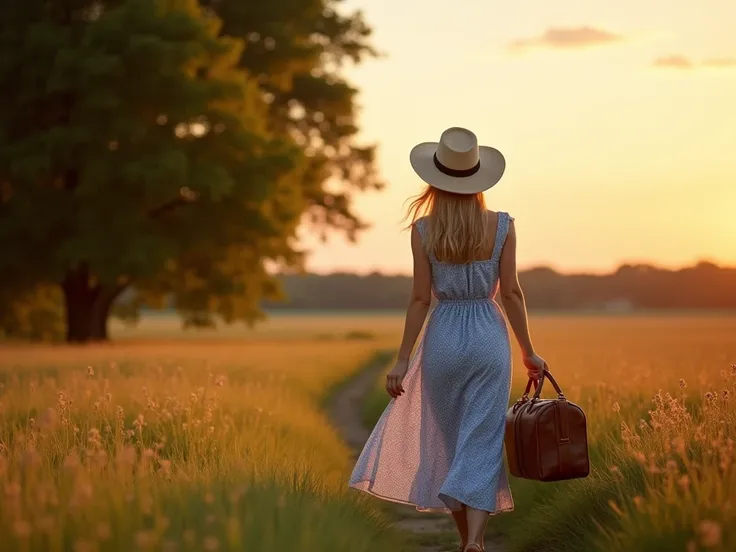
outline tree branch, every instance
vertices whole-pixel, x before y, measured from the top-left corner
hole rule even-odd
[[[188,201],[181,197],[178,197],[163,204],[155,208],[150,210],[148,214],[152,218],[157,218],[166,213],[174,209],[179,206],[189,203]]]
[[[180,189],[180,195],[177,197],[149,211],[149,215],[153,218],[157,218],[163,214],[172,210],[179,206],[195,202],[198,198],[198,193],[186,186],[185,186]]]

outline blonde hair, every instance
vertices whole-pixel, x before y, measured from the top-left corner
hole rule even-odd
[[[427,252],[441,262],[458,263],[467,263],[488,258],[491,238],[484,198],[482,193],[472,194],[455,194],[427,186],[423,192],[413,199],[409,206],[404,220],[411,219],[410,228],[422,216],[428,215],[424,236],[424,242]]]

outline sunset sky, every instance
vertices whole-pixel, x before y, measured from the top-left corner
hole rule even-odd
[[[382,192],[357,196],[357,212],[373,225],[354,245],[337,235],[322,245],[305,235],[303,244],[313,250],[307,268],[320,272],[337,270],[409,273],[411,266],[408,234],[400,229],[404,201],[423,187],[408,163],[408,151],[418,142],[435,141],[448,126],[464,126],[474,131],[482,144],[495,146],[507,156],[507,171],[501,182],[485,194],[490,209],[508,211],[516,218],[520,268],[545,264],[563,271],[609,271],[622,262],[648,261],[666,266],[681,266],[703,259],[736,266],[736,3],[732,0],[605,0],[521,0],[501,2],[494,0],[346,0],[346,6],[361,9],[375,30],[374,44],[387,55],[349,71],[350,79],[360,90],[362,140],[379,144],[378,167],[388,187]]]

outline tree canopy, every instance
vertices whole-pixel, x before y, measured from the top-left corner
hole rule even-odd
[[[341,62],[373,53],[367,42],[369,30],[359,14],[339,15],[329,0],[281,0],[256,4],[233,0],[133,0],[98,2],[71,0],[62,5],[38,0],[0,0],[0,78],[7,84],[0,112],[0,271],[4,292],[0,297],[0,320],[20,320],[18,305],[57,285],[63,291],[67,340],[106,339],[110,307],[121,292],[134,283],[138,302],[154,305],[171,296],[188,324],[210,324],[214,313],[228,322],[257,319],[261,298],[278,296],[277,282],[265,271],[266,260],[297,267],[302,257],[293,237],[305,214],[316,228],[338,227],[351,237],[364,226],[351,210],[352,191],[379,187],[373,167],[373,148],[355,145],[355,90],[340,77]],[[47,303],[53,293],[40,294]]]

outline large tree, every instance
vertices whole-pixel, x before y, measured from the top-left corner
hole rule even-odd
[[[350,211],[349,188],[377,186],[372,169],[372,150],[354,146],[354,90],[338,78],[335,61],[369,52],[366,29],[359,15],[341,17],[318,0],[283,0],[248,8],[245,2],[179,0],[100,2],[72,0],[62,2],[0,0],[0,78],[7,84],[0,110],[0,272],[5,290],[60,284],[65,300],[67,340],[106,339],[110,307],[121,292],[134,283],[139,301],[152,303],[170,296],[189,323],[205,324],[214,313],[228,321],[255,319],[260,298],[277,290],[263,263],[268,259],[295,265],[301,260],[292,236],[306,211],[321,228],[330,225],[346,229],[350,235],[363,225]],[[328,189],[327,182],[334,175],[342,185]]]

